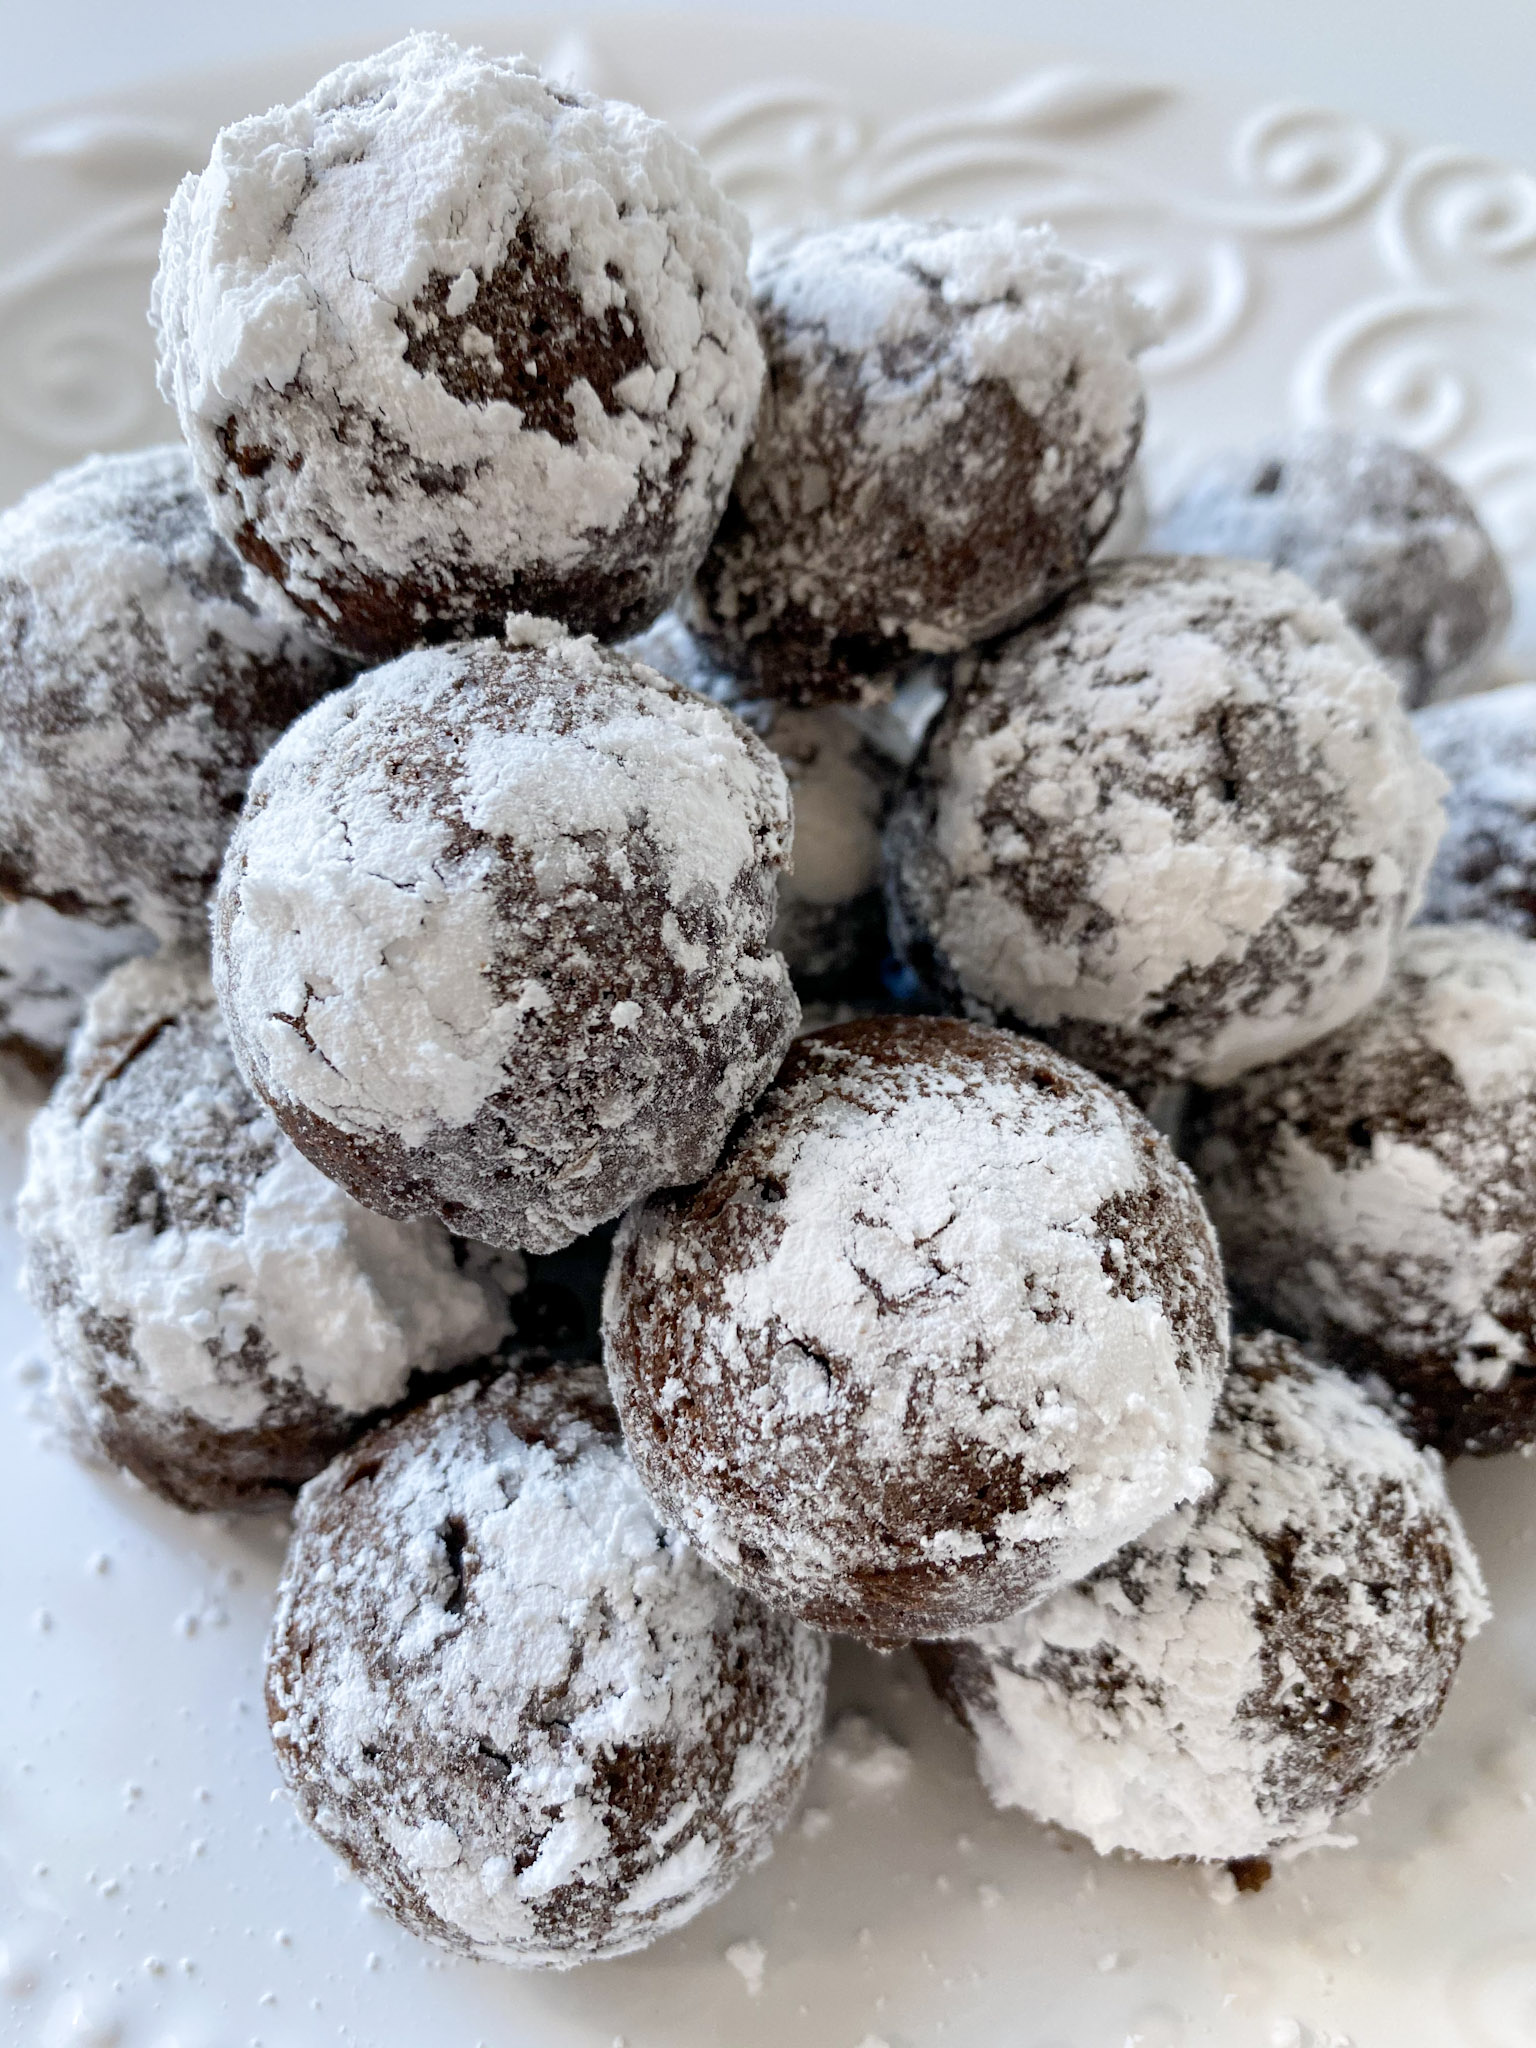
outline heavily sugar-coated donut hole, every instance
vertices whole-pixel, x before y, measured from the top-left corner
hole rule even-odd
[[[768,360],[768,380],[755,437],[698,580],[687,616],[749,693],[809,702],[865,697],[888,686],[890,668],[918,656],[953,653],[1016,625],[1077,579],[1113,521],[1139,441],[1144,401],[1132,358],[1153,337],[1152,319],[1111,274],[1064,252],[1050,230],[996,219],[973,224],[890,219],[777,238],[753,251],[753,275]]]
[[[993,1799],[1086,1835],[1100,1852],[1217,1861],[1260,1859],[1336,1838],[1336,1824],[1415,1749],[1439,1716],[1466,1642],[1488,1617],[1481,1576],[1435,1462],[1415,1450],[1387,1415],[1341,1374],[1312,1362],[1284,1336],[1264,1332],[1238,1339],[1206,1455],[1213,1483],[1078,1585],[967,1640],[923,1649],[935,1686],[974,1732],[982,1777]]]
[[[1227,1351],[1226,1303],[1214,1238],[1188,1173],[1128,1101],[1037,1043],[948,1019],[872,1018],[803,1036],[708,1180],[651,1198],[621,1225],[604,1299],[605,1360],[637,1467],[662,1517],[685,1531],[714,1565],[764,1598],[819,1625],[886,1642],[949,1633],[1007,1613],[1091,1568],[1201,1482],[1201,1453]]]
[[[1319,1342],[1334,1361],[1395,1390],[1404,1420],[1422,1440],[1450,1453],[1502,1451],[1536,1441],[1536,943],[1485,926],[1417,926],[1406,936],[1393,978],[1377,1002],[1344,1030],[1195,1104],[1188,1128],[1188,1153],[1204,1186],[1236,1292],[1269,1321]]]
[[[56,1401],[77,1441],[184,1509],[252,1510],[280,1505],[377,1417],[449,1369],[485,1360],[510,1333],[508,1295],[523,1284],[521,1259],[471,1251],[428,1218],[399,1223],[361,1208],[298,1154],[241,1079],[227,1043],[202,955],[172,949],[121,967],[97,990],[59,1086],[32,1126],[28,1175],[18,1204],[27,1286],[51,1340]]]
[[[798,1799],[821,1726],[828,1666],[826,1642],[721,1580],[650,1512],[624,1449],[599,1367],[554,1366],[459,1388],[366,1438],[303,1492],[271,1639],[266,1692],[279,1765],[301,1813],[404,1925],[453,1950],[520,1966],[561,1968],[634,1950],[695,1916],[764,1856]]]
[[[1341,430],[1317,429],[1273,438],[1254,449],[1217,454],[1196,465],[1177,497],[1153,521],[1143,544],[1148,551],[1258,559],[1296,573],[1321,595],[1334,600],[1397,681],[1410,708],[1474,685],[1498,652],[1512,619],[1512,594],[1506,570],[1469,497],[1430,456],[1396,442]]]
[[[775,876],[789,849],[790,807],[784,775],[768,748],[731,715],[616,652],[526,621],[519,644],[476,642],[416,652],[367,675],[292,728],[264,762],[226,863],[215,914],[215,973],[235,1050],[252,1084],[302,1151],[362,1202],[394,1216],[433,1212],[455,1230],[491,1243],[552,1253],[653,1189],[707,1174],[731,1125],[773,1076],[800,1015],[784,962],[770,947]]]
[[[690,579],[720,516],[757,404],[763,369],[746,278],[746,227],[687,144],[635,108],[542,80],[531,67],[422,33],[328,75],[302,100],[224,129],[207,173],[185,182],[170,206],[154,300],[163,393],[175,406],[221,529],[342,646],[379,661],[420,642],[495,633],[508,610],[555,614],[575,631],[632,632],[652,619]]]
[[[0,891],[108,926],[138,922],[162,938],[198,940],[206,933],[207,905],[251,772],[284,728],[352,671],[299,625],[262,612],[245,587],[244,566],[213,526],[184,449],[169,447],[87,460],[35,489],[0,516]]]
[[[1215,1082],[1286,1054],[1345,1022],[1377,994],[1416,900],[1440,830],[1439,775],[1425,764],[1392,682],[1334,610],[1289,575],[1244,562],[1141,558],[1102,567],[1044,618],[965,665],[886,829],[892,939],[923,981],[971,1014],[1037,1031],[1084,1064],[1143,1094],[1190,1079]]]

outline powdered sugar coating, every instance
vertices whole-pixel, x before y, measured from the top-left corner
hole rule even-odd
[[[1469,498],[1432,457],[1397,443],[1337,429],[1316,429],[1279,436],[1255,448],[1215,454],[1203,461],[1153,523],[1145,546],[1157,552],[1252,558],[1291,570],[1321,595],[1333,599],[1397,681],[1410,708],[1469,687],[1485,672],[1510,628],[1512,596],[1506,571]]]
[[[1188,1139],[1235,1283],[1271,1321],[1317,1339],[1338,1362],[1390,1384],[1419,1436],[1449,1451],[1496,1451],[1536,1439],[1536,943],[1480,926],[1417,926],[1405,939],[1395,976],[1379,1000],[1346,1030],[1198,1105]]]
[[[1458,699],[1417,712],[1413,721],[1422,749],[1451,782],[1445,801],[1446,828],[1427,882],[1421,916],[1428,923],[1481,922],[1536,939],[1536,681]]]
[[[413,1930],[460,1952],[525,1967],[562,1967],[639,1948],[694,1916],[763,1856],[798,1798],[823,1715],[827,1654],[824,1642],[716,1578],[683,1540],[659,1526],[634,1478],[597,1367],[557,1367],[461,1388],[366,1439],[303,1492],[268,1654],[268,1701],[278,1761],[303,1817],[352,1864],[381,1903]]]
[[[1052,613],[963,670],[887,831],[893,940],[922,977],[978,1016],[1016,1018],[1091,1067],[1140,1090],[1190,1078],[1214,1084],[1291,1052],[1349,1020],[1381,989],[1398,936],[1415,909],[1440,828],[1441,776],[1424,761],[1391,681],[1336,611],[1291,576],[1251,564],[1186,558],[1129,560],[1098,570]]]
[[[1465,1644],[1488,1617],[1480,1570],[1445,1490],[1438,1460],[1415,1450],[1387,1416],[1342,1375],[1311,1362],[1283,1336],[1240,1337],[1207,1452],[1213,1484],[1076,1587],[959,1643],[925,1652],[934,1678],[975,1733],[980,1771],[993,1800],[1085,1834],[1099,1852],[1221,1860],[1289,1854],[1337,1841],[1336,1824],[1412,1753],[1438,1718]]]
[[[1129,1103],[1041,1046],[954,1020],[880,1018],[841,1025],[798,1040],[775,1085],[702,1187],[656,1195],[621,1225],[604,1295],[605,1361],[636,1466],[659,1510],[735,1580],[816,1624],[886,1641],[950,1633],[1003,1615],[1090,1569],[1203,1482],[1201,1452],[1226,1358],[1226,1306],[1214,1239],[1188,1174]]]
[[[225,1038],[203,956],[175,949],[119,967],[96,992],[59,1087],[32,1124],[28,1172],[19,1203],[28,1290],[49,1331],[56,1394],[72,1427],[90,1446],[184,1507],[262,1507],[287,1496],[420,1377],[482,1359],[509,1334],[508,1291],[523,1284],[520,1260],[467,1254],[433,1221],[394,1222],[360,1207],[299,1155],[241,1081]]]
[[[0,1050],[11,1053],[38,1074],[51,1078],[83,1013],[85,999],[110,969],[128,958],[153,950],[155,939],[143,927],[132,925],[101,926],[79,917],[64,916],[35,899],[25,899],[0,907]]]
[[[888,218],[771,239],[753,249],[752,273],[770,371],[756,434],[697,585],[690,618],[749,690],[804,701],[859,696],[880,672],[912,656],[956,651],[1014,626],[1075,580],[1113,521],[1139,441],[1144,401],[1132,357],[1155,336],[1151,316],[1110,273],[1065,253],[1050,230],[998,218],[970,224]]]
[[[288,723],[350,672],[300,627],[260,612],[245,586],[241,562],[212,527],[185,449],[166,447],[87,460],[35,489],[0,517],[0,890],[106,925],[138,921],[164,939],[197,939],[206,932],[206,903],[252,767]]]
[[[729,707],[769,745],[786,772],[793,805],[792,859],[779,879],[778,910],[770,941],[783,955],[801,994],[835,995],[876,990],[887,947],[881,886],[881,825],[898,780],[898,768],[868,731],[869,721],[890,715],[889,707],[868,711],[851,706],[797,707],[743,696],[735,680],[718,669],[675,613],[667,613],[645,634],[628,643],[629,651],[667,676]]]
[[[296,726],[263,764],[227,861],[215,915],[215,976],[241,1066],[299,1147],[360,1200],[391,1215],[435,1211],[453,1227],[488,1242],[553,1252],[654,1188],[707,1173],[733,1121],[771,1079],[799,1017],[783,960],[768,948],[776,874],[790,842],[788,787],[773,756],[738,720],[618,653],[523,619],[515,645],[478,642],[412,653],[364,677]]]
[[[746,280],[746,227],[687,144],[633,107],[542,81],[528,61],[463,50],[442,34],[417,34],[327,75],[301,100],[222,130],[206,172],[184,181],[169,210],[154,300],[162,392],[176,408],[223,531],[343,644],[380,659],[423,639],[493,633],[508,609],[553,613],[578,630],[629,631],[651,619],[689,579],[717,522],[756,409],[763,369]]]

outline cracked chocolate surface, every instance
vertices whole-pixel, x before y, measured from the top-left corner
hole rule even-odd
[[[735,1117],[771,1079],[799,1016],[786,968],[770,944],[776,872],[787,852],[790,810],[783,775],[768,750],[730,715],[624,657],[551,631],[533,646],[481,643],[416,653],[371,674],[300,728],[265,763],[225,870],[215,917],[216,979],[242,1068],[300,1150],[363,1203],[396,1217],[433,1212],[458,1233],[548,1254],[614,1217],[637,1195],[708,1172]]]
[[[170,447],[88,460],[50,480],[0,516],[0,715],[6,738],[0,757],[0,895],[36,900],[61,913],[112,927],[138,921],[163,939],[197,941],[206,933],[207,904],[252,771],[285,727],[353,671],[301,628],[263,614],[247,590],[241,560],[213,527],[184,449]]]
[[[394,1223],[360,1209],[301,1158],[239,1075],[200,956],[167,952],[117,970],[95,997],[55,1092],[36,1120],[19,1208],[27,1290],[48,1335],[56,1403],[74,1441],[186,1510],[258,1510],[280,1505],[385,1411],[442,1383],[442,1375],[491,1354],[509,1333],[508,1293],[522,1285],[521,1263],[457,1245],[433,1223]]]
[[[1207,1451],[1212,1483],[1076,1586],[965,1640],[923,1647],[932,1683],[976,1736],[981,1773],[994,1800],[1086,1834],[1098,1850],[1229,1862],[1317,1844],[1417,1747],[1440,1714],[1466,1642],[1488,1615],[1480,1574],[1434,1461],[1415,1451],[1386,1411],[1284,1336],[1264,1331],[1238,1338]]]
[[[1189,1177],[1130,1104],[1038,1043],[950,1020],[880,1018],[836,1026],[797,1040],[774,1087],[736,1133],[717,1170],[698,1187],[655,1196],[621,1225],[605,1294],[605,1358],[637,1468],[658,1508],[732,1578],[819,1625],[886,1642],[945,1633],[1012,1610],[1098,1562],[1192,1487],[1226,1350],[1226,1311],[1213,1238]]]
[[[968,1014],[1038,1032],[1072,1057],[1141,1094],[1190,1078],[1217,1082],[1287,1053],[1347,1021],[1381,989],[1398,937],[1414,911],[1440,828],[1438,775],[1424,760],[1390,679],[1336,614],[1292,577],[1252,563],[1140,557],[1107,566],[1011,639],[965,663],[885,832],[892,940],[922,980]]]
[[[1186,1147],[1210,1202],[1236,1293],[1265,1319],[1317,1342],[1334,1361],[1393,1390],[1408,1428],[1448,1454],[1500,1452],[1536,1441],[1536,1036],[1536,942],[1482,926],[1418,926],[1407,935],[1395,977],[1377,1002],[1346,1029],[1193,1105]]]
[[[1077,579],[1112,521],[1140,439],[1143,403],[1131,356],[1148,339],[1145,318],[1109,275],[1065,255],[1045,232],[1000,221],[974,226],[892,219],[820,230],[759,246],[752,266],[769,372],[756,432],[698,579],[689,620],[748,692],[808,703],[860,698],[893,666],[917,655],[952,652],[1009,629]]]
[[[366,1437],[302,1494],[268,1654],[267,1699],[279,1765],[301,1813],[399,1921],[449,1949],[520,1965],[562,1967],[639,1948],[701,1910],[763,1856],[797,1800],[822,1721],[827,1653],[822,1640],[714,1576],[684,1541],[660,1527],[640,1494],[597,1366],[554,1365],[462,1387]]]

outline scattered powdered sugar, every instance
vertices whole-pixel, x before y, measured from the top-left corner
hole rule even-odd
[[[756,1998],[762,1994],[767,1958],[767,1953],[761,1942],[754,1939],[746,1939],[729,1945],[725,1951],[725,1959],[741,1977],[749,1997]]]
[[[1202,1107],[1190,1143],[1232,1270],[1244,1291],[1282,1324],[1313,1334],[1353,1369],[1379,1373],[1410,1399],[1415,1427],[1454,1448],[1501,1448],[1536,1431],[1536,1303],[1528,1277],[1536,1225],[1536,943],[1488,927],[1418,926],[1405,937],[1395,978],[1378,1002],[1341,1033],[1279,1066],[1257,1072]]]
[[[916,654],[954,652],[1012,626],[1074,579],[1113,520],[1140,435],[1143,395],[1132,357],[1155,336],[1152,317],[1108,271],[1066,253],[1050,230],[999,218],[967,224],[892,218],[770,238],[754,247],[752,271],[769,359],[769,386],[755,440],[735,484],[735,496],[700,577],[698,623],[731,665],[772,695],[806,698],[860,694],[883,666]]]
[[[506,1291],[523,1283],[518,1260],[461,1262],[447,1233],[431,1221],[395,1222],[362,1209],[300,1156],[241,1082],[224,1037],[203,957],[174,949],[116,969],[92,1001],[62,1084],[32,1124],[28,1175],[18,1204],[29,1290],[49,1329],[60,1396],[91,1432],[93,1415],[132,1408],[144,1433],[194,1420],[222,1434],[276,1429],[295,1401],[312,1428],[314,1411],[359,1418],[399,1401],[413,1372],[430,1373],[486,1356],[510,1331]]]
[[[0,910],[0,1045],[11,1039],[50,1058],[60,1057],[80,1020],[86,998],[110,969],[127,959],[154,949],[154,936],[137,924],[102,926],[80,917],[64,916],[34,898],[6,904]]]
[[[825,1760],[837,1779],[860,1795],[882,1795],[897,1792],[908,1783],[913,1769],[911,1753],[863,1713],[852,1711],[842,1714],[830,1730],[825,1745]]]
[[[0,702],[6,733],[0,760],[0,888],[109,925],[137,920],[162,938],[196,939],[206,932],[206,905],[238,802],[254,765],[283,728],[349,672],[297,626],[256,610],[238,557],[215,531],[183,448],[169,447],[90,459],[42,484],[0,516]]]
[[[1431,706],[1415,714],[1414,727],[1425,754],[1451,781],[1445,804],[1447,823],[1426,887],[1422,917],[1429,922],[1452,924],[1476,920],[1536,939],[1536,681]]]
[[[701,1190],[658,1196],[622,1224],[604,1298],[606,1358],[639,1470],[659,1505],[727,1573],[820,1624],[884,1639],[937,1634],[1013,1608],[1090,1569],[1203,1482],[1202,1447],[1226,1354],[1225,1304],[1213,1238],[1188,1176],[1128,1103],[1036,1045],[953,1022],[875,1019],[798,1040],[774,1088]]]
[[[1141,1087],[1190,1078],[1213,1084],[1286,1054],[1346,1022],[1380,990],[1401,929],[1413,912],[1438,834],[1441,776],[1424,761],[1391,682],[1337,613],[1291,577],[1252,564],[1182,560],[1131,560],[1097,572],[1065,606],[964,673],[888,829],[894,939],[919,971],[983,1016],[1007,1016],[1042,1030],[1086,1064]]]
[[[982,1776],[994,1800],[1079,1831],[1100,1851],[1222,1860],[1323,1845],[1337,1821],[1413,1750],[1436,1720],[1465,1644],[1488,1617],[1480,1571],[1445,1491],[1438,1460],[1415,1450],[1388,1417],[1342,1375],[1311,1363],[1287,1340],[1267,1334],[1239,1340],[1208,1452],[1214,1485],[1201,1500],[1182,1506],[1088,1579],[1035,1608],[928,1654],[931,1671],[974,1730]]]
[[[508,608],[553,611],[594,628],[644,624],[688,579],[718,518],[757,405],[763,367],[746,284],[746,222],[715,189],[696,151],[637,109],[542,80],[528,61],[462,49],[441,34],[418,34],[325,76],[303,99],[221,130],[206,172],[185,181],[170,205],[153,305],[163,394],[175,405],[223,529],[347,643],[383,655],[411,642],[417,612],[481,633]]]
[[[423,1208],[422,1175],[436,1175],[434,1200],[468,1205],[478,1236],[550,1252],[654,1186],[706,1172],[731,1122],[773,1073],[798,1016],[783,963],[767,946],[774,873],[788,851],[790,816],[785,780],[769,752],[730,715],[586,639],[419,651],[367,676],[299,723],[263,765],[227,863],[216,922],[217,979],[237,1052],[257,1088],[309,1151],[316,1121],[346,1138],[381,1141],[353,1192]],[[348,1169],[328,1152],[320,1162],[343,1179]]]
[[[763,1856],[796,1802],[821,1724],[827,1656],[825,1642],[727,1586],[653,1516],[626,1455],[596,1367],[559,1367],[459,1389],[368,1438],[304,1491],[269,1650],[269,1701],[279,1762],[303,1814],[408,1926],[456,1950],[519,1965],[562,1967],[635,1949],[692,1917]],[[738,1966],[750,1988],[765,1959],[758,1944],[743,1944]]]
[[[1313,429],[1276,438],[1254,448],[1206,457],[1153,524],[1145,546],[1158,552],[1252,558],[1292,571],[1339,607],[1399,683],[1409,706],[1468,688],[1487,669],[1508,629],[1513,604],[1507,574],[1468,496],[1430,456],[1396,442],[1334,429]]]

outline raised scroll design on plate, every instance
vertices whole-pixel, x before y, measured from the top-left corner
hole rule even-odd
[[[1475,491],[1507,548],[1536,571],[1536,176],[1463,149],[1404,150],[1368,124],[1292,101],[1261,106],[1204,143],[1204,165],[1191,172],[1191,139],[1204,136],[1202,102],[1167,86],[1126,80],[1086,65],[1040,65],[973,99],[879,120],[822,76],[762,80],[688,111],[666,107],[759,228],[898,210],[959,213],[995,209],[1058,222],[1071,243],[1114,264],[1161,314],[1166,340],[1144,360],[1155,399],[1196,443],[1205,379],[1252,380],[1257,407],[1270,389],[1275,413],[1375,427],[1442,455]],[[18,139],[13,176],[65,177],[83,199],[81,228],[0,277],[0,496],[87,448],[129,445],[162,432],[145,309],[164,197],[207,142],[189,126],[111,111],[57,119]],[[544,54],[552,71],[604,92],[624,91],[624,78],[587,24],[552,37]],[[1333,308],[1317,332],[1293,334],[1285,325],[1295,304]],[[1159,430],[1154,450],[1178,437]]]
[[[160,425],[168,436],[174,429],[159,400],[154,381],[154,345],[147,318],[148,289],[157,260],[164,200],[160,193],[99,214],[74,235],[0,276],[0,422],[18,441],[39,451],[43,468],[91,451],[135,444]]]
[[[961,213],[1002,206],[1019,216],[1057,222],[1076,244],[1127,274],[1162,317],[1166,340],[1145,361],[1151,379],[1192,371],[1236,338],[1253,301],[1257,245],[1266,238],[1314,232],[1350,217],[1376,193],[1391,168],[1392,146],[1375,130],[1321,110],[1289,103],[1260,109],[1240,124],[1228,151],[1231,188],[1207,192],[1175,188],[1115,154],[1116,137],[1177,103],[1171,88],[1128,84],[1073,65],[1029,74],[984,101],[929,112],[884,126],[862,120],[843,96],[811,84],[766,84],[730,97],[685,124],[721,183],[760,227],[890,212]]]

